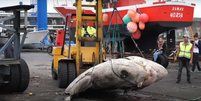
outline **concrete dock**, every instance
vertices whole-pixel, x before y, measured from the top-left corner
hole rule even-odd
[[[100,91],[96,91],[97,95],[93,95],[96,93],[87,93],[81,94],[75,97],[72,101],[197,101],[201,101],[201,99],[197,100],[201,95],[201,73],[192,73],[191,76],[191,84],[188,83],[186,77],[186,70],[187,69],[183,68],[182,79],[180,83],[176,84],[177,71],[178,65],[177,63],[170,63],[169,67],[167,69],[169,73],[167,77],[164,79],[142,90],[138,91],[133,91],[129,92],[127,96],[123,96],[123,91],[121,90],[114,91],[109,93],[100,93]],[[60,89],[57,85],[57,81],[53,80],[51,76],[51,62],[53,58],[53,56],[51,56],[44,52],[22,52],[21,56],[27,63],[29,67],[30,71],[30,83],[28,89],[22,93],[4,94],[0,94],[0,101],[63,101],[66,96],[64,93],[64,89]],[[31,95],[29,94],[32,93]]]

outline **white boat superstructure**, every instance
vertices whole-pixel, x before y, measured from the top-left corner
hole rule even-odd
[[[24,44],[36,44],[34,43],[38,44],[36,43],[41,43],[41,42],[45,37],[48,33],[50,31],[45,30],[43,31],[36,31],[27,33]],[[24,33],[21,33],[20,39],[22,39],[22,37]]]

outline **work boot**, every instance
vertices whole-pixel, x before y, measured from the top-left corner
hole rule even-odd
[[[180,81],[181,80],[177,80],[176,83],[179,83]]]

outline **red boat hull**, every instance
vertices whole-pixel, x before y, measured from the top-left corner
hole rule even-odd
[[[178,3],[166,2],[156,2],[150,5],[146,4],[136,5],[120,7],[117,7],[117,9],[122,18],[126,15],[129,8],[135,6],[139,12],[140,11],[142,13],[146,13],[149,17],[149,19],[147,23],[145,23],[145,29],[141,31],[141,38],[137,41],[138,45],[142,51],[147,52],[153,51],[154,50],[157,43],[156,42],[158,35],[166,31],[172,30],[178,28],[187,27],[192,25],[193,21],[194,10],[195,4]],[[110,21],[112,20],[112,26],[111,27],[118,22],[120,29],[120,30],[127,31],[126,27],[125,29],[126,24],[123,24],[123,23],[119,16],[114,15],[113,19],[112,19],[111,18],[113,10],[113,8],[108,8],[110,9],[103,9],[103,13],[107,13],[109,17],[109,18],[108,22],[103,22],[103,31],[104,35],[105,35],[107,31],[110,24]],[[67,7],[55,7],[56,10],[65,18],[66,13],[67,14],[76,13],[76,9],[75,8]],[[128,50],[130,50],[134,51],[136,49],[133,49],[135,47],[134,44],[128,44],[133,42],[132,41],[129,37],[128,37],[124,35],[121,35],[122,40],[124,40],[127,46],[127,48],[132,48]],[[95,10],[89,9],[85,9],[85,13],[88,14],[95,14]],[[76,23],[75,22],[73,23],[74,31],[71,33],[74,34],[75,32],[75,27]],[[88,24],[91,26],[94,24],[90,23]],[[145,42],[150,42],[148,43]]]
[[[117,7],[118,11],[122,18],[126,15],[129,8],[134,6],[138,8],[136,9],[142,13],[146,13],[149,17],[148,23],[149,22],[176,22],[174,23],[181,22],[193,22],[194,8],[195,4],[176,3],[159,2],[155,2],[157,3],[153,3],[153,5],[148,5],[146,4],[129,6],[121,7]],[[55,8],[65,19],[66,14],[70,14],[74,13],[75,15],[76,11],[76,8],[74,7],[63,6],[61,7],[55,7]],[[109,17],[109,18],[108,22],[103,22],[103,25],[109,25],[110,23],[111,18],[112,14],[113,8],[108,8],[110,9],[103,9],[103,13],[108,13]],[[119,17],[120,16],[117,16],[117,20],[116,22],[116,17],[114,14],[114,17],[112,21],[112,25],[116,24],[118,20],[119,25],[120,24],[124,24],[123,23]],[[85,9],[85,13],[88,14],[95,14],[95,11],[92,9]],[[75,25],[74,26],[75,28]]]

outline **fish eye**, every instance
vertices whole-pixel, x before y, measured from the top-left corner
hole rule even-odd
[[[120,77],[123,78],[129,77],[128,76],[128,72],[124,70],[122,70],[121,73]]]

